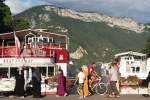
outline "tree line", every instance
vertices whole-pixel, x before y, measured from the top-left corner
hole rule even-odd
[[[12,14],[9,7],[3,2],[6,0],[0,0],[0,33],[3,33],[10,32],[14,31],[15,28],[16,31],[25,29],[29,28],[29,24],[28,21],[27,21],[24,19],[19,17],[13,16],[12,15]]]

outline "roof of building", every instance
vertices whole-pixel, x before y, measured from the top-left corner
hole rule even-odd
[[[18,38],[24,38],[27,34],[31,35],[29,34],[34,35],[32,34],[37,35],[41,35],[47,37],[57,38],[62,39],[67,39],[67,36],[65,35],[59,34],[48,32],[43,32],[31,29],[25,29],[27,30],[16,31],[15,33]],[[14,39],[14,32],[7,32],[9,33],[4,33],[0,34],[0,40]]]
[[[139,57],[146,56],[146,54],[137,52],[129,51],[130,52],[125,52],[116,54],[115,57],[116,58],[120,56],[128,55],[141,56]]]

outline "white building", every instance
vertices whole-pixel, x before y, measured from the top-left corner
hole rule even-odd
[[[136,52],[130,51],[129,52],[125,52],[117,54],[115,56],[116,59],[119,59],[119,64],[120,62],[119,66],[119,70],[121,74],[121,77],[128,77],[130,75],[135,75],[141,79],[145,79],[148,75],[148,73],[150,69],[149,70],[150,63],[150,59],[146,59],[146,54]]]

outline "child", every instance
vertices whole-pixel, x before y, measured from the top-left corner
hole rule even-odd
[[[75,81],[74,86],[79,79],[79,87],[78,87],[81,94],[80,95],[79,99],[82,99],[83,97],[83,87],[85,76],[83,72],[82,73],[82,68],[79,68],[79,72]]]

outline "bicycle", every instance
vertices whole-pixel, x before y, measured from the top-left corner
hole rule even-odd
[[[105,83],[101,83],[101,78],[97,78],[93,84],[92,88],[91,86],[90,88],[93,93],[94,89],[95,89],[97,94],[102,95],[106,94],[108,89],[107,85]],[[78,94],[80,94],[79,89],[78,87],[77,90]]]

